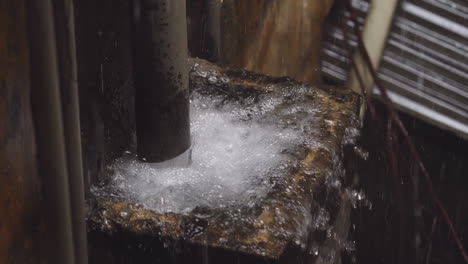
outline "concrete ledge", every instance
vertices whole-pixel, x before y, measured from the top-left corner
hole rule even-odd
[[[191,71],[190,75],[191,89],[202,94],[223,94],[228,98],[238,98],[277,91],[291,91],[291,87],[303,86],[309,89],[302,100],[315,109],[311,132],[308,136],[316,142],[315,147],[296,149],[293,154],[299,165],[279,184],[275,185],[265,199],[251,207],[242,208],[234,212],[226,210],[212,210],[205,208],[197,208],[193,215],[159,214],[128,201],[97,198],[90,211],[88,219],[88,227],[91,232],[114,233],[127,233],[133,236],[149,236],[155,239],[179,241],[232,251],[272,259],[278,259],[290,247],[305,248],[315,245],[332,250],[337,247],[314,233],[318,229],[322,231],[335,232],[341,241],[346,238],[349,225],[349,198],[340,186],[343,177],[340,163],[344,145],[351,143],[358,130],[357,112],[359,107],[359,97],[348,89],[333,87],[311,87],[287,78],[274,78],[245,71],[224,69],[200,59],[191,59],[190,63]],[[326,207],[328,217],[323,224],[322,214]],[[289,117],[277,114],[280,119]]]

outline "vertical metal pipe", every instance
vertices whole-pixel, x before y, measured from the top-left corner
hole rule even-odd
[[[61,104],[54,25],[53,20],[53,10],[51,0],[29,0],[28,5],[28,23],[30,42],[31,76],[31,98],[38,149],[37,157],[39,162],[39,172],[43,182],[42,188],[44,199],[46,219],[47,237],[48,244],[46,246],[48,263],[56,264],[74,264],[74,253],[68,177]]]
[[[190,146],[189,107],[188,73],[187,62],[188,49],[187,45],[186,0],[133,0],[132,10],[132,52],[135,83],[135,101],[137,136],[137,151],[139,159],[149,162],[162,162],[178,156],[186,151]]]
[[[84,264],[88,263],[85,218],[85,209],[83,167],[81,145],[80,124],[78,94],[76,52],[74,14],[74,9],[72,0],[53,0],[57,46],[61,96],[63,113],[64,131],[69,181],[69,188],[71,203],[72,223],[75,259],[75,263],[80,264]]]

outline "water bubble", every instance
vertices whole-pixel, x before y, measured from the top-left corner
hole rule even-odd
[[[369,152],[362,148],[363,147],[355,146],[354,149],[354,151],[362,160],[367,161],[368,157],[369,157]]]
[[[211,76],[208,78],[208,82],[213,84],[217,82],[217,78],[213,76]]]
[[[371,210],[372,210],[372,202],[369,200],[367,198],[365,194],[361,189],[360,191],[354,190],[348,190],[348,193],[350,193],[350,198],[353,208],[357,208],[359,206],[357,205],[363,206],[368,209]]]
[[[226,104],[223,109],[213,107],[213,100],[195,96],[192,100],[191,115],[191,125],[193,145],[192,164],[186,167],[156,168],[127,155],[115,162],[112,168],[115,173],[113,179],[113,186],[128,197],[159,213],[170,212],[187,214],[197,207],[225,208],[226,206],[247,205],[255,206],[257,200],[262,199],[271,188],[270,179],[284,176],[289,168],[290,155],[283,153],[283,149],[294,144],[301,136],[298,132],[278,127],[273,124],[262,124],[258,122],[243,122],[236,113],[243,107],[235,104]],[[293,191],[288,185],[288,192]]]

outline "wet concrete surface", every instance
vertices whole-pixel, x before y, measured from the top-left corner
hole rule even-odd
[[[356,119],[359,97],[344,88],[318,87],[305,85],[287,78],[275,78],[239,70],[224,69],[202,60],[194,59],[189,61],[191,66],[190,79],[192,91],[208,96],[223,96],[228,100],[234,100],[239,103],[255,104],[266,94],[275,94],[293,98],[285,104],[301,101],[313,113],[308,120],[310,128],[306,129],[305,134],[314,144],[291,149],[292,154],[297,163],[284,177],[284,181],[273,188],[265,199],[251,207],[240,208],[235,212],[228,210],[212,210],[208,208],[197,208],[192,214],[186,215],[169,213],[158,214],[130,201],[97,197],[91,208],[88,219],[91,247],[99,248],[106,247],[99,241],[117,238],[108,247],[128,245],[132,252],[140,251],[138,259],[147,256],[162,256],[169,251],[180,257],[187,255],[191,252],[174,245],[186,245],[190,248],[201,248],[193,254],[202,254],[202,260],[209,256],[203,257],[204,251],[217,252],[230,252],[230,254],[220,254],[219,257],[226,260],[238,259],[242,257],[267,261],[291,263],[291,256],[298,259],[297,263],[334,263],[339,260],[349,227],[350,199],[349,195],[341,185],[341,181],[336,174],[341,173],[338,169],[344,146],[352,143],[358,132],[359,123]],[[335,242],[328,242],[327,230],[318,230],[311,222],[321,209],[325,207],[329,214],[330,231]],[[91,250],[92,263],[102,263],[97,261],[110,251],[115,258],[132,259],[115,250]],[[293,116],[282,115],[280,106],[276,118],[284,121],[285,127],[294,126]],[[149,257],[140,263],[161,263]],[[313,247],[318,252],[316,256],[309,249]],[[193,263],[174,260],[170,263]],[[160,243],[169,249],[161,251]],[[216,252],[212,257],[219,256]],[[291,253],[296,251],[302,254]]]

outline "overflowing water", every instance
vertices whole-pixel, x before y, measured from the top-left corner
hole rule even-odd
[[[188,214],[197,207],[222,208],[238,205],[254,204],[264,197],[280,178],[285,175],[292,162],[292,157],[286,151],[297,145],[304,143],[304,139],[299,130],[290,129],[279,127],[277,122],[259,122],[260,118],[280,103],[272,100],[253,109],[234,104],[226,104],[221,108],[216,106],[216,100],[204,99],[200,96],[194,96],[191,105],[192,159],[191,165],[162,168],[138,161],[134,155],[128,153],[122,158],[116,161],[112,167],[114,174],[111,185],[124,196],[158,213],[169,212]]]
[[[254,252],[259,255],[268,255],[268,250],[261,245],[231,245],[236,241],[249,238],[249,232],[267,232],[273,241],[290,241],[313,256],[338,256],[336,248],[346,248],[345,232],[339,229],[347,223],[337,224],[334,214],[339,209],[326,207],[334,201],[310,202],[318,196],[328,197],[328,192],[338,200],[343,189],[342,183],[345,172],[341,162],[342,156],[340,146],[354,143],[359,132],[356,124],[347,124],[346,118],[352,119],[352,110],[345,107],[336,109],[329,107],[329,93],[311,86],[297,84],[277,87],[267,91],[244,90],[232,91],[223,89],[223,83],[230,80],[210,78],[216,88],[200,89],[192,92],[191,106],[192,162],[187,166],[163,166],[140,162],[135,154],[129,152],[111,165],[111,181],[102,188],[96,187],[93,192],[100,198],[134,202],[157,213],[174,213],[208,221],[213,229],[220,229],[215,237],[204,238],[203,242],[229,248],[235,247],[244,252]],[[303,164],[313,149],[320,149],[332,158],[325,167],[316,167]],[[324,239],[332,241],[328,249],[314,250],[324,242],[310,240],[311,230],[328,235]],[[315,184],[316,174],[326,174],[321,190],[323,194],[312,194]],[[264,223],[257,213],[264,210],[270,212],[271,223]],[[241,234],[238,240],[231,240],[230,235]],[[344,114],[344,119],[336,118],[337,114]],[[302,169],[306,170],[296,176]]]

